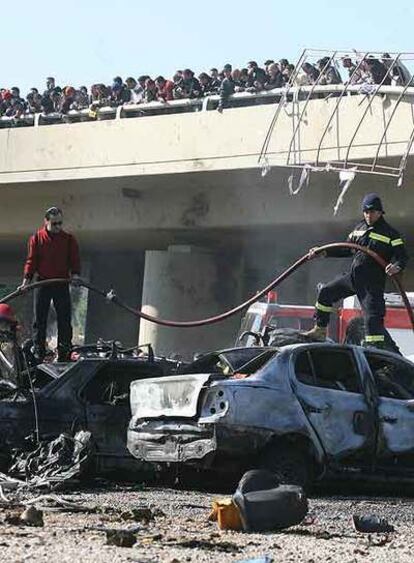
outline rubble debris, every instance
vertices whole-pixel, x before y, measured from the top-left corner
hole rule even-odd
[[[298,486],[280,484],[278,476],[270,471],[262,470],[251,470],[244,474],[235,493],[232,498],[224,498],[213,501],[212,511],[209,516],[209,521],[217,521],[220,529],[225,529],[261,532],[283,529],[301,523],[308,511],[308,504],[306,496],[302,488]]]
[[[161,533],[157,533],[149,535],[140,538],[140,543],[146,545],[151,544],[154,542],[161,540],[163,536]]]
[[[119,547],[132,547],[138,541],[135,535],[132,531],[120,529],[119,530],[113,529],[109,529],[111,530],[106,530],[106,545],[111,545]]]
[[[387,520],[379,517],[375,515],[362,515],[362,516],[354,514],[353,517],[353,523],[356,531],[364,533],[388,533],[395,532],[394,526],[390,524]]]
[[[300,524],[308,512],[308,502],[302,487],[293,485],[278,484],[278,476],[266,470],[253,470],[248,472],[242,477],[233,499],[239,509],[244,531],[262,532],[282,529]]]
[[[29,506],[35,504],[44,511],[78,512],[89,513],[96,513],[97,509],[96,507],[89,507],[70,500],[65,499],[55,494],[51,494],[47,495],[43,495],[24,501],[25,506]]]
[[[27,485],[31,487],[41,487],[48,486],[56,488],[74,480],[79,480],[83,475],[87,474],[92,464],[94,451],[91,432],[82,430],[73,437],[66,433],[60,434],[58,438],[51,441],[42,441],[33,451],[20,451],[16,453],[14,462],[9,470],[9,474],[26,478]]]
[[[263,556],[251,559],[247,559],[241,560],[235,563],[273,563],[273,558],[267,555],[266,555],[264,556]]]
[[[43,514],[44,513],[33,506],[28,506],[23,512],[20,517],[21,522],[25,525],[29,526],[44,527]]]
[[[368,538],[368,547],[382,547],[391,542],[392,540],[392,536],[391,536],[387,533],[383,535],[375,536],[369,535]]]
[[[231,530],[239,531],[243,529],[243,525],[238,507],[231,498],[224,498],[213,501],[212,511],[208,517],[209,521],[217,521],[218,527],[222,530],[230,529]]]
[[[4,522],[10,525],[17,526],[21,526],[44,527],[43,514],[44,513],[33,506],[29,506],[20,513],[16,511],[7,513],[5,516]]]
[[[183,539],[173,544],[181,547],[188,548],[201,549],[209,551],[218,551],[228,553],[236,553],[242,550],[243,548],[232,542],[227,541],[217,542],[217,543],[202,539]]]
[[[147,523],[155,519],[155,513],[148,507],[142,507],[140,508],[135,508],[125,511],[120,514],[120,518],[125,521],[132,520],[138,522],[143,522]]]

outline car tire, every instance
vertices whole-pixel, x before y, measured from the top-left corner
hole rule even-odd
[[[311,481],[311,470],[308,457],[301,450],[292,447],[276,446],[271,446],[265,451],[260,463],[260,468],[274,472],[278,477],[281,484],[299,485],[306,489]]]

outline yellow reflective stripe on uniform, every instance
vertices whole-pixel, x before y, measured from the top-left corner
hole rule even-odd
[[[385,336],[383,335],[368,335],[365,337],[365,341],[368,342],[382,342],[385,340]]]
[[[390,238],[380,234],[373,232],[372,232],[369,234],[369,238],[383,242],[387,244],[388,244],[392,241],[391,240]]]
[[[318,302],[316,302],[315,307],[322,312],[330,313],[335,311],[334,307],[321,304]]]
[[[403,245],[404,243],[404,241],[400,238],[396,239],[395,239],[391,241],[391,245],[394,246]]]
[[[367,232],[364,230],[353,230],[349,235],[349,237],[354,237],[352,236],[358,237],[362,236]]]

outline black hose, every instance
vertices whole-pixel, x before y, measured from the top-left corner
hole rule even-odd
[[[167,320],[151,316],[126,304],[112,292],[107,293],[82,280],[77,280],[76,284],[81,285],[111,301],[137,317],[163,326],[181,328],[191,328],[213,324],[224,320],[240,312],[259,300],[295,272],[300,266],[309,261],[309,254],[305,254],[284,271],[263,289],[247,300],[235,307],[218,315],[203,319],[191,321],[179,321]],[[331,243],[318,247],[315,253],[317,255],[329,250],[339,248],[349,248],[353,250],[362,252],[370,257],[385,270],[387,265],[386,261],[376,253],[368,248],[353,243],[343,242]],[[30,284],[24,288],[18,289],[1,299],[0,303],[6,303],[27,292],[46,285],[55,284],[67,284],[71,281],[67,279],[51,279],[35,282]],[[407,296],[398,275],[393,275],[391,278],[401,296],[407,311],[414,332],[414,316]]]

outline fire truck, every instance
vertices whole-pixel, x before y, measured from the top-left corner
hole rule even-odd
[[[266,302],[257,302],[248,309],[242,320],[240,331],[237,340],[237,345],[252,345],[255,341],[254,334],[264,334],[267,326],[271,329],[293,329],[303,332],[309,330],[314,324],[314,306],[278,304],[276,292],[269,292]],[[342,304],[331,317],[330,323],[328,327],[328,338],[333,341],[341,343],[360,344],[364,337],[364,327],[361,308],[356,295],[343,300]],[[386,306],[385,327],[403,355],[414,361],[414,333],[401,297],[398,293],[385,293]],[[414,292],[408,292],[407,295],[412,308],[414,305]]]

